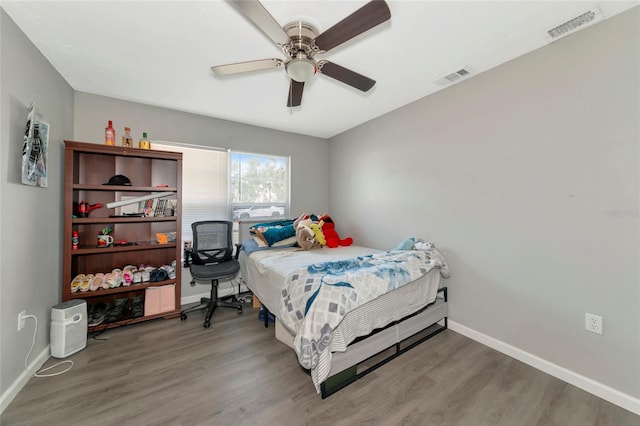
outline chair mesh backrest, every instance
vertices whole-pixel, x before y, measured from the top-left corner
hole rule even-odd
[[[200,221],[192,224],[193,240],[193,247],[192,260],[194,264],[207,264],[223,262],[232,259],[233,252],[232,237],[232,222],[226,221]]]

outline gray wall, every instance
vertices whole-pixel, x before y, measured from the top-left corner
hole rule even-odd
[[[125,125],[131,127],[136,144],[143,131],[152,139],[207,146],[220,147],[250,152],[287,156],[291,156],[291,215],[296,216],[305,211],[326,211],[328,207],[328,142],[324,139],[273,130],[217,119],[106,97],[76,92],[75,99],[75,138],[79,141],[104,143],[104,128],[109,120],[113,120],[118,141]],[[184,303],[199,301],[200,296],[207,296],[211,287],[199,285],[192,288],[189,284],[191,277],[187,269],[183,269],[182,284],[182,298]],[[226,294],[230,288],[221,290],[221,294]]]
[[[430,240],[440,247],[450,262],[452,277],[447,283],[450,290],[451,320],[632,396],[640,397],[639,160],[640,161],[639,98],[640,9],[636,8],[330,139],[330,209],[340,232],[353,235],[357,244],[389,249],[406,237],[415,235]],[[584,312],[604,316],[604,336],[584,331]]]
[[[0,10],[1,95],[0,158],[0,249],[0,391],[3,395],[24,370],[26,356],[32,341],[35,321],[28,319],[26,328],[17,333],[17,314],[23,310],[38,317],[38,324],[36,344],[29,362],[41,356],[49,342],[49,328],[50,308],[60,301],[62,268],[61,240],[62,236],[63,139],[73,135],[73,90],[17,27],[4,11]],[[34,101],[44,120],[50,124],[50,134],[48,164],[48,188],[43,188],[21,185],[21,153],[28,106]]]

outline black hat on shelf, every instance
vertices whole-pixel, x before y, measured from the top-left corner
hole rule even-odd
[[[104,185],[108,185],[131,186],[131,181],[126,176],[122,175],[115,175],[111,177],[107,183],[104,183]]]

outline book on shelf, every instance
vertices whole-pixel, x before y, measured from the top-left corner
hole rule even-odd
[[[162,217],[167,215],[171,216],[175,215],[175,212],[177,204],[177,199],[158,198],[160,199],[150,199],[129,205],[123,206],[116,210],[116,215],[126,215],[141,214],[146,217]],[[121,196],[121,200],[131,199],[136,197]]]
[[[170,216],[173,216],[177,202],[176,199],[162,199],[156,199],[146,200],[140,207],[141,212],[148,217],[163,217],[167,215],[169,207],[171,210]]]

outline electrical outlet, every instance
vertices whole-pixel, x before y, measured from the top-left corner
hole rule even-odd
[[[26,311],[23,310],[23,311],[19,313],[18,318],[18,331],[20,331],[25,327]]]
[[[603,333],[603,317],[587,313],[585,313],[585,330],[602,335]]]

